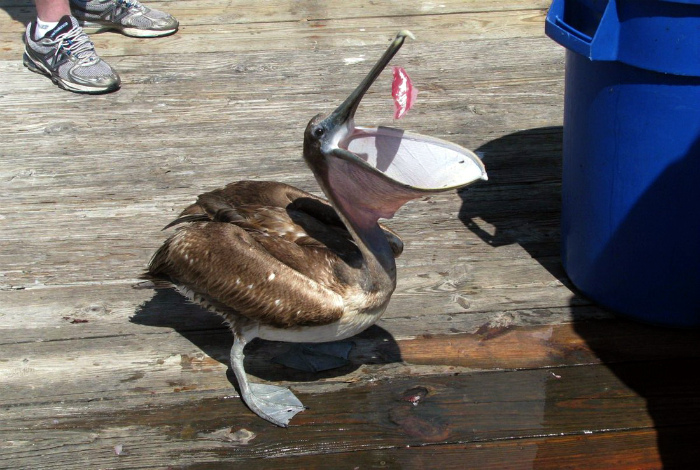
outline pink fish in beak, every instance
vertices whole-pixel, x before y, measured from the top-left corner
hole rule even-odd
[[[418,90],[413,85],[408,74],[403,67],[393,66],[392,96],[394,100],[395,113],[394,114],[394,119],[401,119],[412,107],[417,97]]]

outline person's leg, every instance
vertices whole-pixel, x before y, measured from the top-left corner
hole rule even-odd
[[[37,23],[33,38],[35,40],[42,38],[46,33],[56,27],[62,16],[71,15],[69,0],[35,0],[35,4],[37,13]]]
[[[142,4],[137,0],[70,0],[73,15],[78,19],[82,27],[90,34],[110,30],[116,30],[128,36],[141,37],[157,37],[169,35],[175,33],[179,26],[178,21],[170,15],[161,11],[152,9]]]
[[[141,37],[154,37],[167,35],[176,32],[180,23],[170,15],[144,6],[137,0],[35,0],[37,19],[29,24],[24,36],[25,52],[23,59],[24,65],[32,71],[48,76],[60,87],[71,91],[85,93],[102,93],[117,90],[120,86],[120,79],[117,73],[96,54],[93,44],[81,26],[97,31],[115,29],[126,35]]]
[[[69,0],[35,0],[35,5],[37,13],[37,17],[44,22],[49,22],[58,23],[63,16],[67,15],[71,15]]]
[[[28,25],[24,36],[25,48],[23,63],[30,70],[47,76],[61,88],[71,91],[83,93],[102,93],[117,90],[120,86],[120,79],[117,73],[96,54],[93,44],[71,13],[68,0],[35,0],[37,12],[37,19]]]

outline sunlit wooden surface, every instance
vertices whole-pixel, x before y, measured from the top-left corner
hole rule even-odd
[[[181,31],[167,38],[144,40],[108,33],[92,36],[99,53],[121,73],[123,89],[107,96],[80,96],[63,91],[22,66],[21,32],[35,13],[28,0],[0,0],[0,468],[95,469],[120,468],[201,469],[255,468],[624,469],[691,468],[700,460],[697,433],[700,427],[699,333],[654,328],[619,320],[575,292],[560,267],[558,233],[563,99],[563,49],[543,34],[548,0],[404,1],[362,2],[190,0],[150,2],[181,20]],[[385,73],[367,95],[357,115],[357,124],[397,126],[451,140],[481,153],[491,178],[459,193],[448,193],[411,202],[388,224],[402,235],[407,247],[399,262],[399,286],[383,320],[357,338],[348,367],[315,375],[296,372],[268,361],[287,347],[284,343],[254,343],[246,367],[253,380],[287,384],[310,408],[281,430],[257,418],[240,402],[227,369],[231,337],[218,318],[188,304],[175,292],[132,289],[152,254],[167,235],[160,229],[199,194],[238,179],[275,179],[318,193],[318,188],[301,158],[302,130],[313,115],[333,109],[353,89],[396,32],[405,27],[416,33],[392,62],[407,69],[419,91],[417,105],[401,122],[393,122],[389,73]]]

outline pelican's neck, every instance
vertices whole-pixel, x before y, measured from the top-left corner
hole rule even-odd
[[[388,291],[389,294],[393,293],[396,285],[396,270],[395,257],[389,243],[386,235],[379,225],[377,219],[368,224],[360,224],[346,217],[345,220],[346,226],[351,233],[357,244],[359,249],[362,254],[364,267],[369,275],[370,286],[366,286],[371,290],[375,290]]]
[[[392,294],[396,286],[396,270],[395,257],[384,232],[378,224],[378,217],[354,210],[353,203],[353,198],[342,197],[323,186],[324,191],[356,243],[363,257],[362,269],[365,273],[361,282],[363,290],[366,292],[386,294],[387,298]]]
[[[319,184],[352,235],[363,257],[363,267],[366,274],[362,282],[364,291],[386,293],[388,298],[396,287],[396,268],[394,254],[384,232],[377,223],[380,218],[389,219],[405,203],[420,196],[421,192],[399,184],[373,171],[363,163],[344,158],[332,154],[319,165],[310,164]]]

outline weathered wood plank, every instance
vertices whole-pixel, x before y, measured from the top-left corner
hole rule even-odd
[[[476,256],[487,250],[470,253],[468,247],[457,245],[452,248],[427,247],[422,251],[417,250],[411,261],[401,262],[398,269],[400,273],[396,297],[422,295],[445,306],[456,301],[451,294],[462,294],[472,305],[463,304],[458,311],[471,311],[494,310],[493,300],[488,300],[497,291],[511,293],[510,300],[503,299],[500,309],[517,308],[520,300],[541,295],[543,303],[552,302],[567,305],[574,295],[569,288],[560,281],[564,276],[558,260],[554,258],[540,258],[540,263],[533,263],[526,253],[518,257],[496,256],[491,259]],[[28,307],[34,293],[42,292],[67,300],[70,293],[54,293],[51,283],[57,287],[81,284],[86,287],[106,283],[112,285],[105,292],[116,289],[109,297],[115,298],[119,296],[133,308],[139,304],[129,300],[133,294],[131,285],[136,282],[151,252],[144,252],[142,256],[130,261],[134,268],[131,272],[119,272],[117,264],[130,258],[119,255],[118,247],[95,255],[86,250],[76,249],[68,253],[58,254],[50,258],[52,263],[71,265],[71,259],[81,259],[85,264],[85,269],[94,269],[90,266],[95,263],[94,270],[105,269],[112,263],[116,272],[125,276],[114,276],[107,273],[97,280],[82,277],[81,267],[73,265],[72,269],[63,271],[64,279],[57,278],[54,272],[42,271],[41,264],[27,263],[28,277],[27,289],[21,286],[8,288],[2,295],[7,299],[3,311],[6,316],[20,305]],[[111,261],[103,261],[113,255],[117,258]],[[421,305],[417,304],[412,310],[420,311]],[[17,295],[13,297],[12,291],[20,291]],[[80,238],[75,238],[73,243],[77,243]],[[7,273],[19,277],[18,273]],[[549,295],[546,290],[553,290]],[[141,294],[136,299],[143,298]]]
[[[392,322],[392,333],[401,336],[409,336],[425,333],[424,328],[412,326],[421,317],[428,319],[438,316],[449,321],[442,321],[432,326],[433,332],[440,327],[442,333],[473,330],[481,325],[459,314],[480,313],[479,320],[490,314],[521,309],[556,308],[589,304],[586,300],[575,296],[572,290],[551,274],[549,270],[557,270],[562,277],[560,265],[556,259],[549,260],[546,266],[535,264],[528,258],[487,261],[467,258],[461,261],[449,263],[450,256],[457,258],[459,253],[435,255],[436,251],[427,251],[429,257],[422,265],[398,267],[403,274],[383,321]],[[0,292],[4,304],[0,308],[0,326],[6,330],[18,329],[17,334],[10,334],[14,341],[20,341],[25,334],[33,338],[32,327],[62,327],[67,335],[74,335],[74,328],[66,324],[62,317],[81,318],[118,328],[132,315],[141,310],[162,310],[163,297],[169,308],[188,311],[183,298],[168,294],[154,294],[150,292],[133,292],[132,285],[137,279],[107,284],[101,286],[99,282],[78,284],[67,288],[38,287]],[[52,337],[63,332],[54,331]],[[22,334],[22,328],[31,329]]]
[[[173,54],[186,50],[190,53],[242,52],[268,50],[298,51],[303,50],[311,51],[354,46],[384,45],[399,30],[408,28],[418,37],[425,37],[424,42],[435,44],[446,40],[455,41],[508,37],[513,38],[541,36],[545,11],[540,9],[514,11],[458,13],[448,15],[394,16],[372,16],[356,18],[246,24],[225,23],[194,25],[182,24],[177,34],[155,40],[127,38],[112,34],[94,35],[93,40],[101,56],[108,58],[121,56]],[[16,38],[23,28],[15,24],[9,31],[3,29],[0,33],[0,39],[5,45],[0,52],[0,61],[21,56],[23,44]],[[449,31],[449,35],[444,37],[435,31]]]
[[[228,51],[216,54],[181,54],[175,59],[163,55],[124,57],[114,64],[121,72],[125,86],[117,93],[96,97],[48,93],[42,103],[25,103],[30,109],[61,105],[61,116],[40,116],[38,121],[23,122],[23,131],[48,132],[55,138],[75,133],[75,121],[72,128],[46,129],[45,119],[65,122],[80,118],[88,101],[94,108],[93,117],[98,124],[103,120],[118,128],[135,123],[134,116],[147,116],[142,125],[163,126],[164,131],[201,113],[204,123],[226,122],[234,129],[275,117],[276,126],[282,131],[300,131],[313,114],[332,106],[354,88],[384,47],[384,42],[365,46],[352,46],[342,49],[326,48],[321,53],[303,49],[292,54],[273,50],[239,53]],[[550,40],[539,36],[519,40],[501,39],[433,44],[419,40],[410,42],[394,61],[407,67],[421,92],[419,103],[400,124],[413,126],[430,125],[424,120],[433,113],[459,112],[464,124],[505,112],[497,107],[520,104],[528,109],[511,109],[508,115],[532,119],[550,107],[556,107],[560,124],[563,60],[563,50]],[[5,96],[0,105],[7,108],[9,126],[24,115],[11,106],[24,101],[29,94],[40,89],[41,77],[26,70],[16,61],[0,61],[0,70],[14,80],[0,82],[0,90]],[[387,91],[391,74],[385,74],[370,91],[363,103],[359,117],[390,122],[391,101]],[[91,133],[101,128],[93,124],[82,130]],[[204,133],[209,129],[196,122],[189,122]],[[22,84],[21,89],[13,85],[15,80]],[[524,124],[519,128],[542,127]],[[448,123],[459,118],[453,114]],[[444,129],[443,134],[457,129]],[[377,116],[376,109],[385,111]]]
[[[90,286],[84,285],[63,289],[21,292],[32,299],[22,304],[19,296],[1,295],[2,300],[9,302],[0,315],[2,336],[0,344],[8,344],[100,337],[153,332],[137,325],[173,328],[177,330],[204,330],[222,327],[220,319],[205,314],[199,309],[185,303],[179,294],[164,291],[151,298],[151,292],[125,297],[121,288],[112,286]],[[420,298],[416,296],[396,296],[379,324],[395,338],[402,339],[428,334],[441,335],[476,332],[485,325],[518,326],[559,324],[575,319],[608,318],[609,314],[588,305],[585,301],[577,300],[573,306],[566,305],[558,307],[551,305],[541,309],[522,304],[511,310],[499,309],[496,301],[492,303],[497,310],[476,311],[464,308],[464,297],[444,306],[444,312],[426,307],[419,309]],[[489,295],[497,296],[503,292],[494,289]],[[131,318],[135,316],[140,323],[132,323]]]
[[[548,0],[446,0],[438,3],[421,1],[389,0],[380,3],[348,2],[344,4],[308,2],[290,2],[286,0],[269,0],[263,3],[240,0],[228,0],[224,2],[213,0],[151,0],[146,3],[152,8],[170,12],[179,18],[174,12],[181,10],[206,14],[209,10],[214,9],[236,15],[237,22],[246,23],[297,21],[307,19],[324,19],[357,18],[368,16],[393,16],[399,14],[403,16],[417,16],[421,15],[514,10],[543,9],[550,7]],[[0,0],[0,8],[8,12],[12,8],[33,8],[33,0]],[[223,22],[220,16],[217,22]],[[198,15],[197,20],[202,21]]]
[[[663,460],[656,446],[657,432],[651,429],[585,434],[464,443],[397,447],[337,453],[321,457],[314,455],[247,460],[245,464],[248,469],[269,469],[272,464],[278,468],[311,470],[328,468],[328,460],[332,459],[334,468],[346,469],[361,468],[405,469],[410,468],[440,468],[462,470],[466,462],[478,469],[548,469],[555,470],[584,468],[594,470],[608,470],[612,468],[623,470],[670,468],[693,468],[699,457],[693,436],[700,430],[694,426],[668,430],[669,440],[673,440],[681,451],[665,453]],[[80,468],[81,464],[104,465],[110,463],[110,468],[171,468],[181,470],[228,470],[232,464],[227,458],[222,461],[216,458],[224,452],[216,448],[201,459],[202,463],[184,463],[195,461],[195,455],[205,452],[178,458],[159,455],[159,440],[153,445],[154,437],[145,433],[139,442],[130,438],[131,428],[127,428],[85,437],[64,435],[66,441],[73,439],[64,447],[70,447],[79,459],[78,465],[58,468]],[[199,439],[210,440],[220,439],[222,449],[237,444],[224,441],[230,435],[235,440],[235,435],[229,432],[231,428],[225,428]],[[114,455],[115,445],[122,445],[123,456]],[[12,441],[13,446],[27,446],[23,441]],[[60,459],[60,465],[73,465]],[[179,465],[168,465],[176,461],[184,462]],[[10,462],[6,468],[17,468]]]
[[[272,363],[272,358],[289,350],[289,344],[260,342],[248,354],[246,369],[253,375],[268,381],[291,383],[302,391],[318,393],[327,386],[371,381],[378,377],[400,377],[473,371],[477,370],[553,368],[604,362],[614,369],[620,364],[675,359],[681,361],[700,358],[700,352],[694,347],[700,335],[696,332],[660,331],[650,327],[619,322],[584,322],[547,325],[547,315],[505,315],[480,318],[484,323],[473,333],[448,335],[425,335],[409,339],[392,336],[390,323],[380,322],[387,330],[375,328],[353,339],[356,347],[346,368],[318,375],[297,372]],[[104,398],[138,395],[143,393],[164,394],[185,390],[220,390],[229,387],[226,371],[232,339],[230,334],[213,315],[203,316],[203,325],[175,324],[142,315],[133,319],[136,325],[169,327],[160,331],[128,326],[106,328],[112,335],[86,334],[69,340],[1,344],[3,392],[0,404],[29,404],[51,395],[53,400],[83,400],[98,396]],[[637,347],[640,342],[646,345],[644,349]],[[82,324],[72,324],[79,331]],[[551,373],[559,377],[562,372]]]
[[[668,388],[664,381],[675,375],[679,364],[689,370],[698,366],[696,361],[661,361],[651,368],[646,364],[625,364],[614,370],[600,365],[559,368],[556,376],[546,369],[384,380],[323,394],[301,394],[310,409],[296,417],[290,430],[276,428],[253,417],[238,400],[207,395],[199,397],[197,392],[176,393],[156,402],[147,396],[130,399],[38,405],[25,414],[22,406],[6,408],[1,431],[13,444],[4,446],[2,458],[30,468],[40,457],[44,468],[82,468],[99,464],[117,468],[180,465],[196,462],[233,461],[260,458],[279,458],[439,444],[457,445],[523,438],[598,436],[602,440],[629,432],[651,431],[656,417],[659,434],[663,435],[667,424],[695,429],[700,423],[700,403],[693,398],[699,380],[695,374],[676,377],[674,387]],[[256,435],[247,445],[237,445],[229,432],[244,428]],[[644,384],[650,400],[646,402],[632,387]],[[551,458],[551,447],[544,445],[541,459]],[[114,445],[122,445],[126,455],[114,456]],[[698,455],[695,448],[684,451]],[[647,440],[642,447],[650,448]]]
[[[656,446],[657,432],[650,429],[607,432],[603,433],[514,439],[471,443],[410,446],[332,454],[333,466],[337,468],[375,468],[388,469],[433,468],[463,470],[467,464],[470,468],[501,470],[530,470],[534,468],[540,470],[586,469],[591,470],[627,470],[673,468],[692,468],[700,458],[694,439],[700,430],[694,426],[668,430],[668,437],[679,451],[670,450],[661,456]],[[274,459],[274,466],[287,469],[320,470],[327,468],[327,462],[314,455]],[[230,468],[230,463],[209,462],[201,464],[183,465],[181,470],[222,470]],[[248,469],[269,468],[270,461],[245,462]]]
[[[89,284],[119,281],[134,282],[142,273],[150,257],[160,243],[165,240],[165,234],[154,233],[150,239],[141,241],[138,226],[144,226],[147,222],[125,220],[125,225],[133,225],[116,236],[101,230],[90,233],[93,225],[100,221],[77,221],[71,224],[56,224],[58,229],[65,227],[69,234],[48,239],[40,233],[34,240],[0,256],[3,267],[2,285],[7,289],[20,289],[47,286],[64,286],[76,283]],[[446,291],[456,291],[460,288],[454,284],[451,288],[447,283],[468,284],[471,289],[486,289],[503,284],[505,279],[521,284],[555,285],[563,275],[557,260],[540,257],[545,269],[530,263],[530,254],[518,245],[509,245],[517,242],[520,234],[525,244],[542,232],[542,237],[554,230],[549,224],[539,228],[534,223],[521,232],[511,231],[509,239],[499,233],[500,242],[506,243],[505,247],[492,248],[465,227],[458,221],[454,221],[441,230],[432,230],[429,224],[422,231],[428,239],[439,239],[441,233],[449,234],[431,247],[428,240],[412,245],[413,238],[407,237],[408,248],[399,265],[401,282],[412,282],[414,292],[431,290],[431,285],[445,284]],[[485,269],[479,273],[480,278],[470,280],[467,273],[476,270],[477,264]],[[494,260],[477,260],[477,255],[492,253]],[[514,257],[511,269],[504,272],[488,271],[506,268]],[[26,229],[24,236],[34,235],[38,230]],[[489,224],[477,222],[481,229],[489,229]],[[557,246],[551,246],[546,251],[552,255]],[[428,222],[447,224],[444,220]],[[553,277],[547,270],[556,270]],[[524,274],[535,277],[520,278]],[[423,279],[414,279],[418,275]]]

